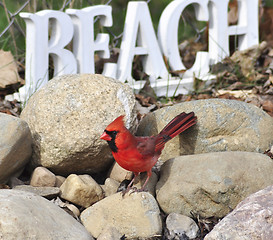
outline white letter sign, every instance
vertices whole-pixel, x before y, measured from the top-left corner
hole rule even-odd
[[[144,60],[143,64],[144,72],[150,75],[150,79],[151,83],[155,82],[155,79],[159,77],[165,78],[168,77],[168,72],[164,63],[163,59],[156,37],[153,27],[148,7],[146,2],[129,2],[126,15],[124,31],[120,49],[120,53],[118,61],[118,70],[117,75],[119,80],[132,82],[132,77],[131,75],[133,59],[135,55],[144,55]]]
[[[208,10],[207,8],[208,0],[177,0],[170,3],[165,9],[162,14],[159,22],[158,31],[158,40],[160,44],[163,53],[166,57],[171,68],[175,71],[186,70],[186,68],[183,64],[180,57],[178,46],[178,26],[180,17],[183,11],[188,5],[193,4],[195,11],[197,19],[201,21],[208,21],[209,17],[208,16]],[[200,65],[200,58],[201,55],[197,52],[196,61]],[[206,57],[203,56],[203,62],[206,63]],[[199,69],[201,70],[203,66],[199,65]],[[208,66],[205,68],[208,69]]]
[[[154,30],[147,2],[141,1],[129,1],[125,21],[119,57],[116,63],[105,63],[102,74],[118,79],[123,82],[127,81],[134,90],[138,91],[145,85],[145,79],[132,79],[132,63],[136,55],[141,55],[144,72],[149,75],[149,80],[157,95],[173,96],[180,93],[184,94],[192,90],[195,76],[205,81],[211,78],[209,74],[209,65],[217,62],[229,55],[229,36],[234,35],[238,36],[238,50],[244,50],[258,43],[258,14],[259,0],[238,0],[238,21],[237,25],[228,26],[228,8],[229,0],[173,0],[164,10],[159,21],[157,37]],[[80,10],[76,9],[67,9],[65,13],[60,11],[46,10],[35,13],[19,13],[26,23],[26,61],[25,84],[14,97],[24,102],[38,89],[48,81],[49,54],[52,58],[54,63],[54,76],[70,73],[95,73],[94,52],[98,52],[101,58],[110,58],[109,41],[109,35],[101,32],[94,37],[94,19],[98,16],[101,26],[112,27],[112,6],[100,5],[85,8]],[[179,20],[184,9],[189,5],[193,5],[197,21],[209,21],[209,43],[208,52],[197,52],[195,62],[191,69],[186,69],[181,60],[178,45],[178,36]],[[163,55],[167,60],[172,71],[184,72],[177,77],[173,77],[169,74],[165,65]],[[65,48],[73,40],[73,53]]]
[[[25,75],[26,83],[24,87],[20,89],[20,94],[27,98],[32,95],[35,91],[46,83],[47,83],[48,79],[49,53],[52,57],[54,62],[54,76],[71,73],[75,73],[77,72],[75,56],[72,53],[64,48],[71,40],[73,36],[73,27],[72,22],[68,15],[62,12],[50,10],[44,10],[35,14],[27,13],[20,13],[20,15],[25,21],[27,26],[26,39],[27,50],[26,53],[26,71]],[[51,36],[49,40],[49,26],[51,27]],[[51,25],[49,23],[50,20]]]
[[[209,47],[210,63],[213,64],[220,61],[225,57],[229,56],[229,36],[234,35],[238,35],[239,44],[238,49],[243,50],[254,45],[258,44],[259,35],[258,34],[258,0],[238,0],[238,24],[236,25],[228,26],[228,6],[229,0],[210,0],[209,5],[210,18],[209,19]]]
[[[110,6],[103,5],[94,6],[85,8],[81,10],[71,9],[67,9],[65,13],[68,13],[72,19],[74,26],[75,33],[73,41],[73,52],[75,55],[78,62],[78,73],[95,73],[94,52],[98,50],[100,57],[105,58],[110,58],[109,43],[109,35],[102,33],[98,34],[95,41],[94,34],[94,19],[96,16],[100,16],[100,21],[102,26],[106,26],[108,27],[112,26],[112,17],[111,13],[112,9]]]

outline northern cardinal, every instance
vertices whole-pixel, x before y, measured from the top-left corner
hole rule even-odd
[[[147,172],[147,178],[141,189],[137,191],[143,191],[152,173],[152,168],[157,161],[166,143],[177,135],[197,123],[197,118],[193,112],[187,113],[183,112],[177,116],[167,124],[159,134],[155,136],[143,137],[137,137],[131,134],[129,130],[125,127],[123,122],[124,116],[120,116],[107,126],[100,138],[107,141],[112,152],[112,154],[117,163],[123,168],[134,173],[134,177],[127,187],[126,192],[129,191],[136,177],[142,172]]]

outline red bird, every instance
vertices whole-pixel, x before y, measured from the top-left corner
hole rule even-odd
[[[196,124],[197,118],[192,111],[187,114],[184,112],[177,116],[167,124],[159,134],[155,136],[145,137],[136,137],[130,133],[130,131],[125,127],[123,122],[124,116],[120,116],[107,126],[104,132],[100,137],[101,139],[106,140],[109,145],[110,149],[112,150],[112,154],[117,163],[123,168],[134,173],[134,177],[128,186],[126,192],[129,191],[136,177],[142,172],[147,172],[147,178],[142,188],[137,191],[142,191],[146,185],[152,173],[152,168],[157,161],[166,143],[173,138],[190,127]]]

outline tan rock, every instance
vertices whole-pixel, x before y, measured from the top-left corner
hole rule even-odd
[[[273,162],[269,157],[263,154],[244,152],[217,152],[211,153],[183,156],[167,161],[162,165],[160,179],[156,187],[157,200],[162,210],[166,213],[176,212],[190,217],[192,212],[199,216],[207,218],[212,216],[221,218],[228,214],[231,210],[235,208],[238,203],[251,194],[269,185],[273,184]]]
[[[173,106],[162,108],[147,115],[141,122],[138,131],[138,135],[155,135],[175,116],[182,112],[189,112],[194,111],[197,116],[197,125],[192,127],[170,141],[166,145],[161,156],[161,160],[165,161],[171,158],[183,155],[224,151],[237,151],[258,152],[262,153],[271,147],[273,143],[273,128],[264,126],[273,126],[273,118],[263,111],[254,105],[234,100],[218,99],[208,99],[204,100],[200,100],[180,103]]]
[[[58,175],[56,177],[55,187],[60,187],[66,179],[65,177]]]
[[[60,188],[61,190],[61,194],[60,196],[64,199],[76,204],[82,206],[86,208],[103,198],[103,193],[102,189],[91,176],[87,175],[82,175],[70,174]]]
[[[37,167],[33,172],[31,177],[30,184],[31,186],[38,187],[53,187],[55,186],[56,178],[55,174],[51,172],[51,171],[46,168],[42,167]]]
[[[31,146],[32,142],[31,134],[27,123],[19,118],[8,115],[9,114],[0,113],[0,175],[0,183],[5,183],[12,177],[19,176],[23,169],[30,159],[32,152]]]
[[[116,162],[115,161],[112,167],[109,172],[109,178],[113,179],[119,182],[121,182],[126,179],[129,180],[131,180],[133,178],[133,174],[132,172],[125,169],[120,166],[118,166],[120,165]]]
[[[108,228],[107,228],[101,233],[97,239],[98,240],[113,240],[122,239],[122,234],[120,233],[119,232],[115,227],[110,227]]]
[[[111,153],[107,143],[99,138],[103,132],[105,127],[117,117],[126,114],[126,126],[130,127],[135,126],[136,117],[135,108],[135,97],[131,88],[127,85],[117,80],[97,74],[74,74],[72,75],[64,75],[51,80],[37,92],[32,95],[22,112],[21,116],[29,125],[34,141],[31,165],[35,167],[41,165],[49,169],[56,174],[65,175],[72,173],[95,173],[107,170],[113,161]]]
[[[113,179],[109,178],[108,177],[105,181],[104,185],[102,187],[105,193],[105,195],[106,197],[116,193],[118,188],[120,184],[120,183]]]
[[[103,233],[106,228],[115,227],[120,233],[125,235],[128,239],[137,238],[146,238],[160,235],[162,230],[162,224],[160,216],[160,211],[156,201],[152,195],[146,192],[127,194],[123,197],[120,192],[105,198],[83,211],[80,217],[83,224],[90,233],[96,238]]]

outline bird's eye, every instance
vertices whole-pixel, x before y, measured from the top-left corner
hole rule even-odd
[[[111,132],[115,135],[117,134],[117,131],[115,131]]]

